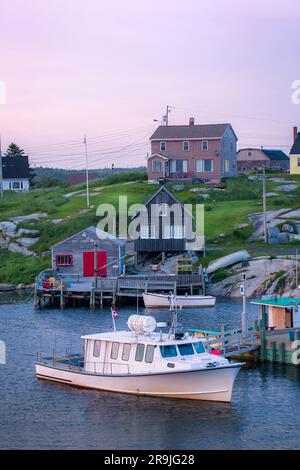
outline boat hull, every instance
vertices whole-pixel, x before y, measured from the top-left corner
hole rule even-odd
[[[36,364],[36,373],[38,378],[48,380],[59,382],[69,385],[78,387],[109,391],[122,393],[160,397],[225,402],[231,402],[233,384],[242,364],[234,364],[224,367],[218,367],[214,368],[162,373],[156,374],[109,375],[93,374],[62,369],[43,364]]]
[[[213,307],[216,301],[215,297],[209,296],[176,296],[176,306],[185,308],[192,307]],[[170,308],[170,301],[168,295],[154,294],[144,293],[143,296],[144,303],[146,308],[162,308],[160,307]]]

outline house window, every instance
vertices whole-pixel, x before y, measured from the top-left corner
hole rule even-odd
[[[93,352],[93,356],[95,357],[99,357],[100,355],[101,341],[97,340],[95,342],[94,340]]]
[[[14,191],[15,190],[21,189],[21,183],[18,181],[13,181],[11,187]]]
[[[202,149],[203,151],[207,151],[208,149],[208,140],[203,140],[202,143]]]
[[[114,342],[112,343],[111,354],[111,359],[116,359],[118,358],[119,348],[120,343],[116,342]]]
[[[171,239],[169,238],[177,239],[181,239],[184,237],[185,231],[185,227],[180,225],[169,225],[165,227],[165,232],[164,230],[165,235],[164,239]]]
[[[153,160],[152,165],[152,170],[154,173],[158,173],[162,172],[162,164],[161,160]]]
[[[179,160],[171,160],[170,163],[170,169],[171,173],[182,173],[187,172],[187,160],[181,160],[177,159]]]
[[[56,266],[73,266],[73,255],[65,254],[61,255],[56,255]]]
[[[136,350],[135,359],[137,362],[141,362],[143,361],[145,346],[144,344],[137,344]]]
[[[168,211],[168,207],[166,203],[163,203],[159,204],[159,215],[162,216],[166,216]]]
[[[226,159],[224,161],[224,170],[225,172],[229,172],[230,170],[230,160]]]
[[[248,153],[248,156],[251,156],[252,154],[250,150]]]
[[[197,160],[196,163],[196,171],[199,172],[213,172],[213,160],[209,159],[205,159],[200,160]]]
[[[166,143],[167,142],[164,141],[160,142],[160,151],[166,151]]]
[[[185,151],[189,151],[189,141],[183,141],[183,150]]]
[[[122,360],[124,361],[128,361],[130,356],[131,344],[127,343],[126,342],[123,346],[122,356]]]
[[[297,166],[300,167],[300,157],[297,157]]]
[[[151,363],[153,362],[154,350],[154,346],[152,345],[148,345],[146,349],[145,360],[146,363]]]
[[[155,239],[155,227],[153,226],[142,226],[141,229],[141,238],[144,239]]]

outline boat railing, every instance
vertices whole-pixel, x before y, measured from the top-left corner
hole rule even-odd
[[[37,363],[44,365],[50,365],[56,368],[60,369],[73,371],[80,372],[86,372],[94,374],[105,374],[110,375],[118,373],[123,374],[129,375],[129,363],[110,362],[106,361],[102,362],[94,361],[93,362],[81,360],[81,356],[71,355],[73,356],[60,356],[54,355],[50,356],[45,353],[39,352],[37,355]]]

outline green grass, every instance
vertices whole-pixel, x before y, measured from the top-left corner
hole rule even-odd
[[[143,204],[158,189],[158,185],[147,185],[145,173],[123,173],[90,183],[91,192],[90,203],[95,207],[86,214],[78,214],[81,210],[86,208],[85,186],[42,188],[23,193],[6,192],[4,198],[0,203],[0,220],[6,220],[13,216],[24,215],[36,212],[45,212],[49,216],[38,221],[25,221],[17,227],[31,228],[39,230],[40,240],[31,248],[39,255],[35,257],[27,257],[0,249],[0,282],[26,283],[31,282],[39,271],[50,265],[50,258],[42,256],[52,245],[91,225],[96,225],[100,218],[96,213],[97,208],[101,203],[112,204],[115,208],[118,216],[118,208],[119,196],[126,196],[128,209],[132,204]],[[213,247],[200,261],[204,266],[214,259],[236,250],[245,248],[253,254],[258,250],[269,249],[262,242],[249,244],[245,242],[252,232],[252,225],[242,229],[237,229],[238,224],[249,223],[248,214],[262,211],[261,188],[261,181],[250,181],[245,177],[226,179],[225,183],[226,187],[225,191],[205,190],[211,197],[206,201],[201,201],[199,193],[194,193],[189,190],[195,187],[201,187],[201,184],[187,185],[180,191],[174,191],[174,185],[167,186],[181,202],[188,204],[204,204],[205,232],[208,247]],[[281,191],[278,196],[267,198],[267,209],[292,208],[299,208],[298,197],[291,198]],[[300,176],[291,175],[270,175],[270,177],[283,177],[288,181],[293,180],[299,182],[299,187],[293,194],[300,194]],[[276,191],[277,186],[283,184],[267,180],[267,192]],[[50,221],[55,218],[63,218],[63,222],[55,225]],[[67,198],[66,194],[75,191],[80,191],[79,195]],[[225,234],[225,238],[220,238],[219,234]]]

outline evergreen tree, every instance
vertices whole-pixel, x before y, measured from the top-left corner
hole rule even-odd
[[[6,157],[13,157],[24,156],[24,150],[22,149],[17,145],[13,143],[11,143],[8,147],[6,153],[3,155]]]

